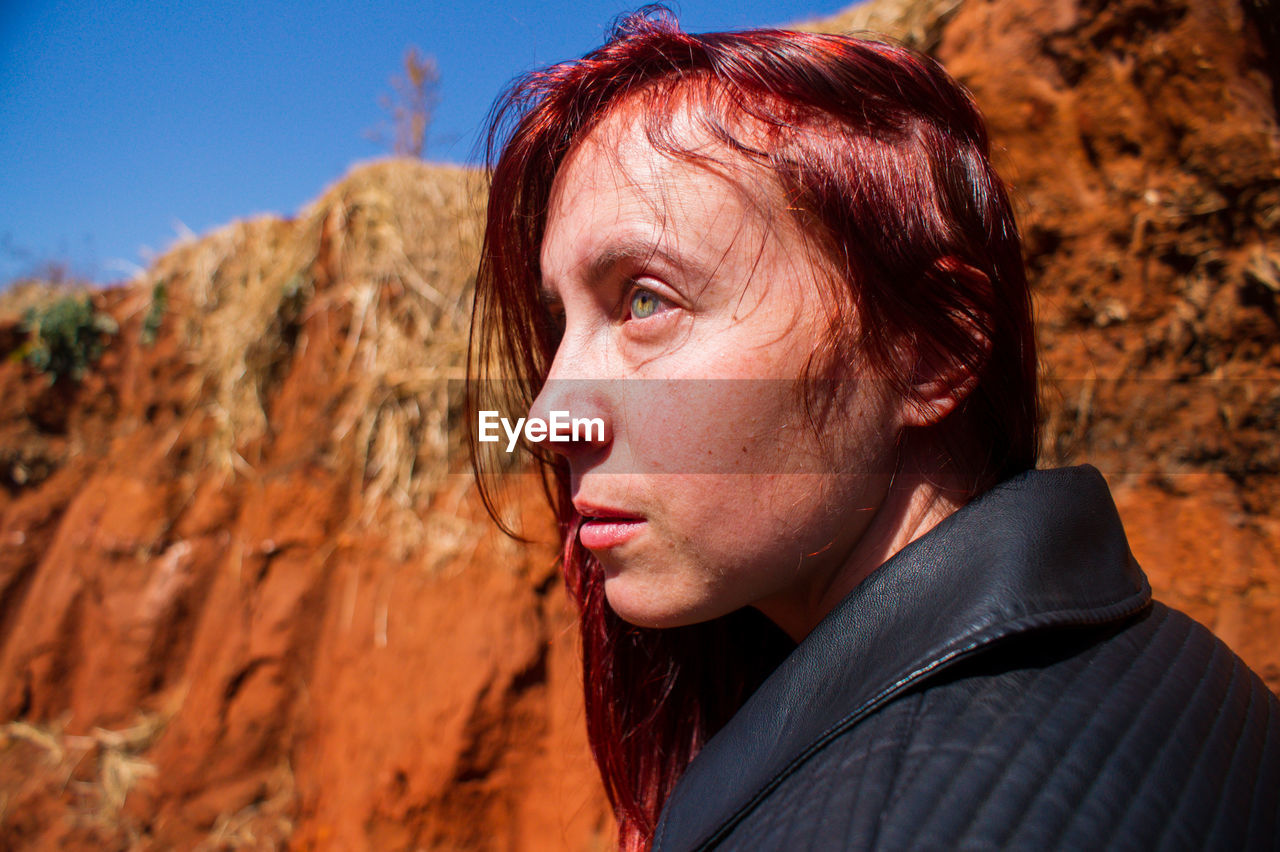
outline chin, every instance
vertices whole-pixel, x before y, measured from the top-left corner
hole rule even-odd
[[[685,626],[710,620],[724,613],[710,611],[706,605],[699,606],[694,603],[673,598],[670,589],[637,584],[620,575],[605,580],[605,594],[610,607],[621,619],[637,627],[661,629]]]

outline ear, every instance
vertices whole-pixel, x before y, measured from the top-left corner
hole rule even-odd
[[[905,402],[902,415],[903,427],[924,427],[938,424],[951,415],[977,386],[982,369],[990,356],[991,342],[981,325],[971,314],[958,311],[950,318],[957,330],[968,337],[968,346],[949,349],[942,345],[917,342],[909,356],[913,365],[911,371],[912,395]],[[989,277],[979,270],[952,257],[945,257],[936,261],[930,276],[944,279],[933,284],[961,293],[987,294],[991,287]]]

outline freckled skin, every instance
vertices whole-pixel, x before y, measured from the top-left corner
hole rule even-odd
[[[608,508],[643,519],[629,540],[593,551],[606,571],[606,598],[622,618],[637,624],[663,628],[708,620],[750,604],[800,639],[867,573],[954,508],[897,457],[898,435],[911,416],[864,365],[851,364],[821,421],[822,437],[813,434],[798,383],[829,322],[828,273],[802,239],[771,176],[743,160],[732,170],[655,152],[625,108],[605,120],[571,154],[555,179],[540,261],[547,298],[563,313],[564,333],[547,380],[529,415],[547,418],[553,409],[606,420],[605,441],[548,445],[569,458],[575,503]],[[734,158],[686,117],[674,120],[682,140],[732,164]]]

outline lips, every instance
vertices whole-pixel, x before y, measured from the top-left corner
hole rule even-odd
[[[597,550],[620,546],[635,537],[641,530],[646,522],[644,518],[619,509],[574,503],[583,519],[579,528],[579,539],[584,547],[591,550]]]

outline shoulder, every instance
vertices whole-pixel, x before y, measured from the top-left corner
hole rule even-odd
[[[949,517],[871,574],[806,638],[697,755],[667,802],[655,836],[655,849],[1180,848],[1280,848],[1275,805],[1280,784],[1280,703],[1229,649],[1193,620],[1151,600],[1149,584],[1134,559],[1104,479],[1090,467],[1030,472],[1003,483]]]
[[[1047,630],[1017,635],[892,699],[814,749],[753,804],[717,843],[724,848],[790,848],[802,836],[808,848],[1024,848],[1277,848],[1275,801],[1280,787],[1280,703],[1227,647],[1190,618],[1157,603],[1120,625]]]

